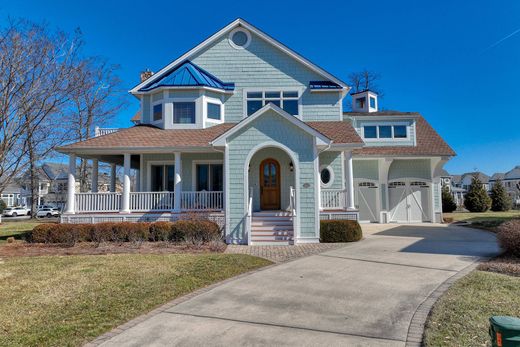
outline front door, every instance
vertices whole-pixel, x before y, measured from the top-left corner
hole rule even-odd
[[[263,210],[279,210],[281,205],[280,200],[280,165],[275,159],[269,158],[261,162],[260,167],[260,208]]]

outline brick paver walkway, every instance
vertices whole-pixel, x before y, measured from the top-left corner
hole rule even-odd
[[[264,258],[276,263],[280,263],[311,255],[321,253],[330,250],[340,248],[346,245],[348,243],[320,243],[318,244],[313,244],[291,245],[286,246],[278,245],[266,246],[254,245],[250,246],[242,245],[228,245],[225,253],[246,254]]]

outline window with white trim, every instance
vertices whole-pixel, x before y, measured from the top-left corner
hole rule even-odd
[[[363,128],[363,137],[366,139],[404,139],[408,138],[407,125],[364,125]]]
[[[152,114],[152,118],[154,122],[161,121],[163,118],[163,107],[162,103],[160,103],[153,106]]]
[[[173,124],[195,124],[195,102],[173,102]]]
[[[251,115],[269,103],[272,103],[281,108],[291,115],[298,116],[299,114],[299,92],[295,90],[293,91],[250,91],[246,93],[247,116]]]
[[[320,179],[322,187],[326,188],[332,186],[334,179],[334,174],[333,169],[329,166],[322,166],[320,170]]]
[[[221,120],[222,118],[222,105],[216,103],[208,102],[207,103],[207,118],[210,119],[217,120]]]

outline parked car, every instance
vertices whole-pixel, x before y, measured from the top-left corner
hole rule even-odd
[[[5,216],[9,216],[13,217],[30,215],[30,210],[25,207],[10,207],[5,209],[4,208],[3,215]]]
[[[48,208],[42,208],[37,211],[36,216],[38,218],[48,217],[49,218],[53,217],[57,217],[61,214],[60,213],[56,208],[52,208],[46,207]]]

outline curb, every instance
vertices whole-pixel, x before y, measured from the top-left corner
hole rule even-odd
[[[457,281],[464,277],[477,268],[478,265],[488,258],[481,258],[463,269],[447,279],[436,288],[417,308],[412,317],[408,330],[405,347],[419,347],[423,346],[423,341],[426,322],[434,305],[443,294]]]

